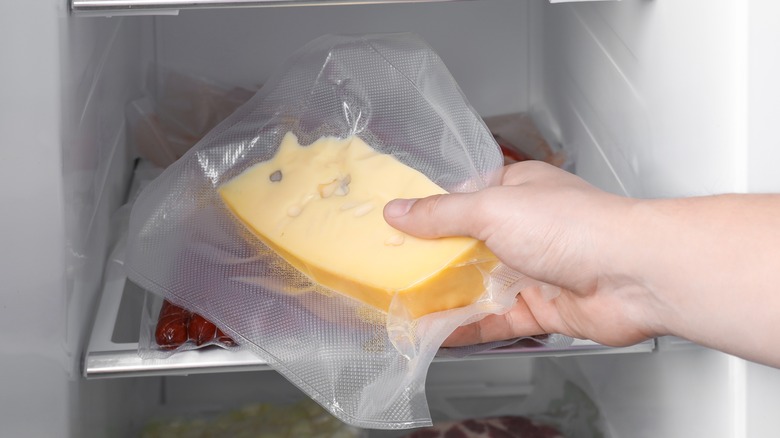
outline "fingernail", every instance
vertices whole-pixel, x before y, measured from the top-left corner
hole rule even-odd
[[[397,199],[389,202],[385,207],[384,212],[386,216],[391,217],[399,217],[404,215],[408,213],[414,204],[418,199]]]

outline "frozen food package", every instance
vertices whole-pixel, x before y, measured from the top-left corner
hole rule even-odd
[[[479,190],[496,183],[503,158],[491,134],[467,102],[441,60],[428,45],[412,33],[319,37],[293,54],[254,97],[213,130],[142,192],[132,210],[126,268],[130,279],[150,291],[213,322],[242,347],[257,354],[319,404],[346,423],[365,428],[398,429],[430,425],[430,416],[424,392],[426,372],[440,345],[457,326],[509,309],[529,279],[499,263],[481,242],[461,237],[424,241],[395,231],[381,219],[384,204],[394,197]],[[556,342],[567,338],[551,335]]]

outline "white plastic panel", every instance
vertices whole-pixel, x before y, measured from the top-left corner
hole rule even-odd
[[[740,373],[732,368],[734,358],[714,351],[697,348],[689,348],[648,355],[635,356],[583,357],[573,359],[558,359],[562,366],[573,367],[583,374],[590,384],[588,393],[598,404],[608,423],[611,437],[649,438],[662,437],[700,437],[727,438],[740,437],[735,432],[738,417],[740,385],[744,385],[744,380],[740,381]]]
[[[0,58],[3,66],[0,70],[0,168],[4,183],[2,189],[3,211],[0,215],[0,238],[2,291],[0,295],[0,331],[10,335],[0,351],[0,389],[0,422],[3,434],[9,436],[54,436],[69,426],[69,380],[78,360],[66,343],[64,329],[66,325],[63,251],[64,237],[60,139],[59,26],[60,14],[52,2],[0,2]]]
[[[132,154],[126,149],[124,115],[124,103],[137,94],[141,85],[142,45],[151,28],[149,19],[144,29],[138,19],[68,19],[67,35],[69,43],[63,56],[64,68],[63,101],[62,176],[64,184],[62,193],[65,219],[68,319],[68,335],[75,338],[68,342],[79,343],[89,328],[111,238],[115,237],[111,228],[111,216],[124,200],[132,166]],[[147,52],[151,53],[151,39],[146,39]]]
[[[780,428],[780,417],[777,413],[780,402],[777,397],[780,392],[780,372],[776,369],[750,363],[745,363],[746,387],[745,385],[744,422],[743,437],[776,437]]]
[[[544,69],[534,66],[532,84],[544,84],[532,96],[532,106],[539,117],[552,121],[564,144],[577,154],[577,172],[606,190],[638,196],[658,197],[778,189],[780,182],[774,168],[780,153],[774,132],[778,92],[777,31],[773,21],[779,7],[766,1],[743,2],[722,0],[674,2],[654,1],[544,6],[545,26],[534,33],[545,49],[531,55],[543,59]],[[776,435],[778,423],[769,411],[775,408],[780,372],[679,341],[658,344],[660,353],[644,357],[616,356],[565,359],[582,370],[592,387],[592,394],[608,418],[613,436],[649,437],[672,436],[745,437]]]
[[[767,192],[780,193],[780,177],[777,170],[780,159],[780,136],[778,130],[780,95],[780,51],[778,47],[780,29],[776,21],[780,13],[780,3],[770,0],[750,0],[745,24],[749,46],[747,74],[748,86],[746,115],[748,127],[747,132],[749,148],[747,152],[747,190],[753,192]],[[780,402],[777,397],[780,392],[780,370],[750,363],[744,363],[745,379],[743,415],[744,420],[743,437],[775,437],[780,429],[780,417],[777,413]]]
[[[317,8],[273,8],[195,11],[188,11],[174,17],[156,17],[158,43],[157,56],[160,63],[230,85],[257,86],[292,52],[312,39],[326,33],[373,33],[411,31],[419,34],[437,51],[476,110],[484,116],[522,111],[528,107],[529,74],[528,69],[528,45],[529,1],[492,0],[420,4],[340,6]]]
[[[738,14],[741,2],[696,0],[683,2],[633,1],[548,5],[544,8],[545,20],[538,47],[542,47],[544,70],[534,80],[532,88],[545,90],[534,99],[535,105],[551,105],[538,111],[549,112],[561,127],[561,141],[579,156],[580,149],[595,148],[601,158],[580,160],[577,172],[611,191],[645,197],[703,194],[739,190],[743,184],[740,159],[746,140],[741,134],[739,105],[744,83],[742,76],[744,45],[740,45]],[[603,170],[609,168],[613,176],[605,179]]]
[[[132,166],[132,154],[126,149],[124,115],[124,104],[139,93],[142,81],[142,69],[152,55],[151,19],[130,18],[112,19],[67,18],[62,21],[64,40],[61,47],[62,77],[62,191],[65,231],[66,290],[63,297],[66,320],[67,353],[72,369],[70,378],[74,386],[69,408],[75,412],[88,411],[93,414],[74,417],[71,426],[74,436],[101,435],[127,424],[134,412],[155,396],[153,392],[144,394],[137,382],[88,383],[80,378],[83,353],[101,286],[103,268],[111,240],[115,237],[112,227],[112,214],[124,200]],[[105,394],[121,395],[109,397]]]
[[[130,385],[84,382],[80,376],[81,357],[100,285],[111,211],[123,195],[128,159],[119,151],[123,144],[123,100],[137,89],[142,37],[141,27],[115,21],[77,21],[69,18],[66,5],[59,0],[28,2],[3,2],[0,9],[0,57],[3,61],[0,128],[2,174],[6,183],[3,189],[2,239],[3,263],[3,290],[0,294],[0,328],[14,337],[0,351],[1,375],[0,421],[3,436],[105,436],[126,414],[132,396],[124,397]]]
[[[746,112],[748,127],[747,131],[749,147],[747,159],[747,189],[753,192],[780,192],[780,176],[778,176],[778,163],[780,163],[780,132],[778,128],[780,97],[780,50],[778,50],[779,32],[776,19],[780,14],[780,3],[770,0],[750,0],[745,25],[749,45],[748,85],[748,101]]]

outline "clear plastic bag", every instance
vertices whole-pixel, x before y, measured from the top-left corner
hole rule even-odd
[[[492,385],[476,386],[469,392],[440,393],[432,397],[432,403],[439,410],[433,429],[420,429],[409,434],[404,438],[429,437],[480,437],[485,436],[516,437],[535,437],[604,438],[607,424],[597,405],[588,394],[587,384],[574,362],[556,358],[540,358],[534,361],[532,382],[526,393],[509,396]]]
[[[551,146],[540,131],[530,115],[525,113],[515,113],[488,117],[484,121],[498,143],[505,157],[505,164],[511,164],[515,162],[529,160],[539,160],[566,169],[571,165],[566,153],[558,147]]]
[[[225,87],[202,78],[193,77],[173,70],[158,67],[159,75],[149,75],[146,95],[130,103],[126,111],[131,142],[140,156],[161,168],[167,167],[181,157],[207,133],[253,96],[255,92],[239,87]]]
[[[127,267],[129,277],[143,287],[210,319],[243,348],[250,349],[341,420],[363,428],[398,429],[430,425],[430,417],[424,393],[426,371],[442,342],[458,326],[510,308],[524,283],[522,276],[501,264],[486,275],[483,295],[472,305],[429,314],[413,320],[392,309],[386,313],[314,283],[237,223],[220,199],[216,189],[248,168],[273,157],[284,135],[292,131],[303,145],[327,136],[342,138],[357,136],[374,148],[419,171],[448,192],[474,191],[493,184],[503,159],[493,137],[467,102],[438,56],[421,40],[410,33],[367,36],[327,36],[316,39],[295,53],[249,102],[219,125],[181,159],[172,165],[139,197],[132,213]]]

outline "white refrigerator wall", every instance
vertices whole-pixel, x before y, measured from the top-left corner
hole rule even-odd
[[[687,0],[674,2],[657,0],[578,4],[562,8],[541,4],[534,6],[545,11],[543,25],[534,24],[534,37],[544,49],[531,55],[542,60],[533,64],[531,106],[542,120],[550,120],[563,144],[577,155],[577,173],[604,189],[633,196],[657,197],[752,191],[780,191],[780,180],[774,167],[780,160],[780,149],[775,131],[778,102],[780,98],[777,19],[780,5],[770,1]],[[584,375],[615,436],[647,437],[670,436],[752,437],[777,435],[780,419],[771,413],[780,405],[780,371],[670,340],[662,340],[657,355],[563,358]]]
[[[533,101],[559,128],[562,143],[576,153],[578,173],[605,189],[638,197],[658,197],[726,192],[745,189],[745,147],[744,117],[746,29],[739,19],[747,6],[742,2],[728,0],[644,1],[584,3],[543,7],[545,17],[542,28],[534,34],[542,51],[541,67],[537,65],[532,88],[537,95]]]
[[[0,145],[0,170],[7,184],[2,199],[3,291],[0,295],[0,331],[13,334],[0,353],[0,425],[7,436],[117,436],[158,400],[160,379],[82,380],[80,363],[111,238],[111,214],[125,196],[132,156],[125,146],[124,104],[140,95],[145,71],[151,61],[231,85],[257,86],[291,51],[322,33],[413,31],[424,37],[443,58],[474,107],[483,115],[530,110],[577,159],[577,172],[604,189],[636,196],[666,196],[735,191],[780,191],[774,167],[780,158],[773,127],[780,90],[776,18],[780,7],[770,0],[638,0],[550,5],[544,0],[489,0],[435,4],[188,11],[177,17],[71,18],[64,0],[0,3]],[[581,377],[607,418],[614,436],[773,436],[780,425],[775,394],[780,393],[780,373],[714,352],[682,345],[651,355],[601,356],[559,359]]]
[[[65,313],[65,353],[72,368],[68,377],[69,428],[71,436],[124,436],[133,424],[159,397],[159,379],[131,379],[96,381],[86,381],[81,378],[83,353],[93,321],[98,292],[102,289],[102,276],[106,258],[117,236],[113,215],[126,197],[135,153],[127,148],[124,104],[140,96],[146,66],[153,55],[153,20],[147,17],[105,18],[74,18],[65,13],[59,18],[60,32],[59,62],[61,87],[59,97],[61,106],[59,146],[62,150],[61,161],[63,223],[65,228],[64,255],[65,266],[64,287],[64,307],[59,311]]]
[[[100,437],[121,435],[132,416],[135,399],[155,393],[138,390],[150,382],[118,381],[86,382],[81,376],[81,360],[93,315],[110,238],[110,217],[124,196],[132,163],[125,149],[123,103],[140,92],[142,59],[151,55],[151,20],[96,20],[71,18],[65,0],[0,3],[0,81],[0,159],[3,178],[2,248],[4,261],[0,273],[4,285],[0,297],[0,330],[8,335],[0,354],[0,422],[3,436],[91,436]]]
[[[20,436],[28,433],[31,424],[49,423],[60,429],[67,427],[71,376],[77,376],[77,361],[68,354],[79,354],[74,350],[67,352],[64,328],[66,323],[63,248],[64,242],[60,132],[58,13],[51,2],[30,4],[4,2],[0,8],[0,57],[3,61],[1,94],[2,112],[0,119],[0,166],[5,184],[3,191],[2,235],[3,261],[0,273],[3,283],[3,292],[0,296],[0,331],[11,335],[0,353],[0,387],[3,393],[0,420],[10,434]],[[32,432],[53,432],[47,425]]]
[[[747,185],[750,192],[780,192],[780,179],[777,172],[777,164],[780,160],[780,137],[778,133],[778,124],[780,96],[780,48],[780,40],[777,17],[780,16],[780,3],[770,0],[751,0],[749,10],[742,18],[748,43],[746,72],[747,82],[747,91],[745,98],[746,133],[749,147],[747,151]]]
[[[231,85],[258,86],[294,51],[313,39],[324,34],[340,34],[402,32],[415,32],[428,42],[444,61],[474,108],[484,116],[527,109],[529,97],[529,16],[530,2],[513,0],[489,0],[435,3],[244,9],[236,10],[185,11],[178,16],[163,16],[156,18],[156,34],[157,60],[160,64]]]
[[[745,109],[747,143],[749,147],[746,152],[747,167],[746,171],[748,192],[780,192],[780,177],[776,168],[780,162],[780,137],[777,133],[778,125],[780,94],[780,55],[777,17],[780,17],[780,3],[770,0],[750,0],[748,13],[742,16],[748,43],[746,76],[747,86]],[[737,370],[744,375],[743,406],[744,415],[740,416],[740,436],[751,437],[763,437],[776,436],[780,426],[780,417],[777,413],[780,402],[780,371],[751,363],[746,363]]]

